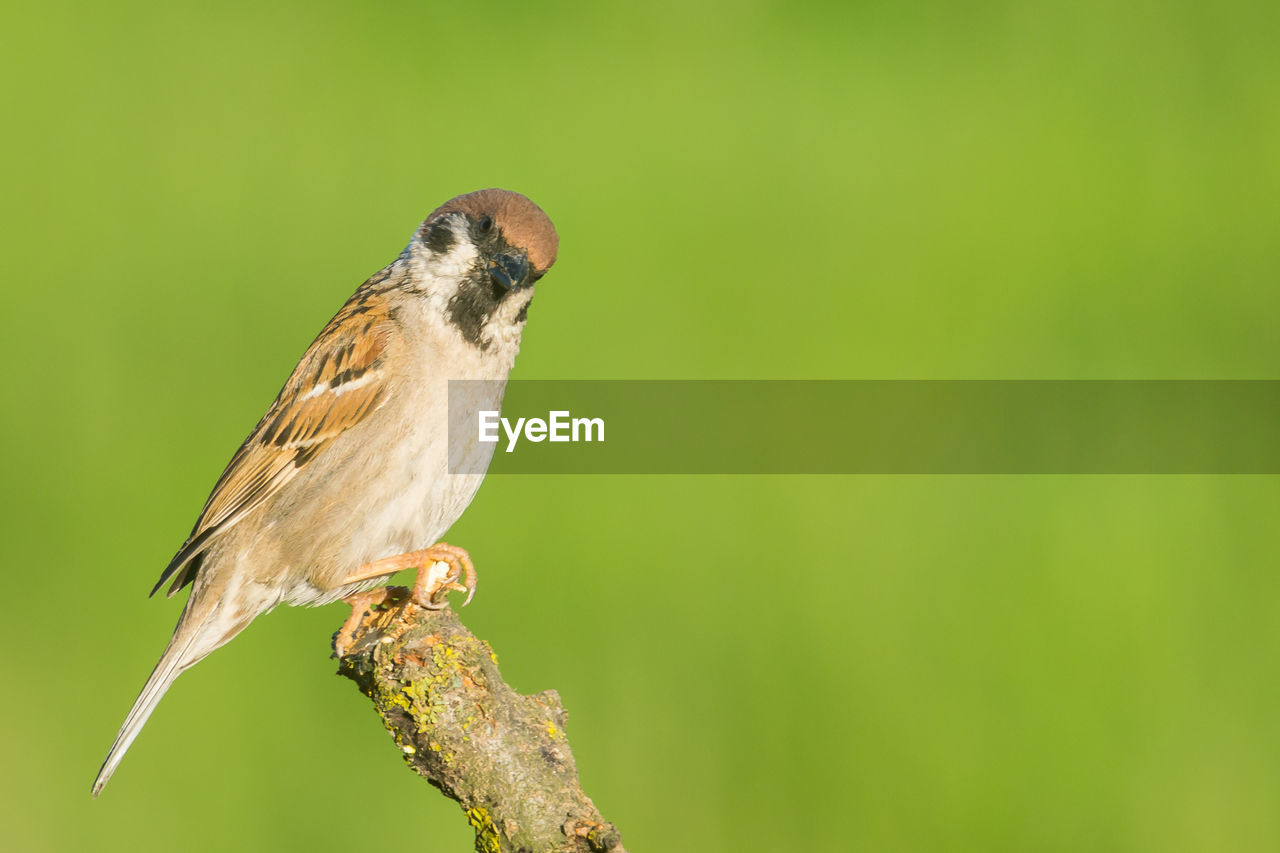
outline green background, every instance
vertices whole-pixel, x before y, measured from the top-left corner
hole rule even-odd
[[[397,254],[423,215],[453,194],[494,185],[525,191],[552,215],[562,236],[559,264],[539,288],[517,378],[1275,378],[1280,346],[1280,61],[1274,3],[567,3],[9,3],[0,22],[4,411],[4,675],[0,695],[0,841],[7,850],[356,850],[389,833],[400,849],[469,850],[472,835],[460,811],[408,772],[365,701],[326,656],[343,607],[273,612],[177,682],[99,802],[88,798],[94,772],[176,620],[179,602],[144,599],[220,472],[315,333],[362,280]],[[505,677],[521,691],[560,690],[585,787],[633,850],[1280,850],[1280,481],[1273,477],[511,477],[493,477],[448,538],[476,555],[483,582],[466,622],[499,651]],[[840,442],[840,424],[813,424],[812,441]]]

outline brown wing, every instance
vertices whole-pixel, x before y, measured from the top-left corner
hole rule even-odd
[[[349,303],[324,329],[300,361],[274,403],[232,459],[215,486],[189,538],[159,578],[152,595],[173,575],[180,570],[167,594],[172,595],[193,580],[201,562],[199,558],[208,544],[274,495],[346,431],[383,405],[388,397],[383,361],[391,339],[392,324],[384,308],[370,301]]]

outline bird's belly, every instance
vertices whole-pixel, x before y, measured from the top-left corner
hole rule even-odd
[[[468,506],[479,487],[484,475],[452,475],[433,458],[409,457],[392,477],[402,484],[398,491],[371,502],[353,522],[363,528],[361,538],[366,540],[357,556],[364,562],[428,547],[438,541]]]
[[[311,510],[283,514],[291,530],[279,530],[280,540],[304,544],[293,553],[281,553],[280,557],[303,571],[292,573],[300,581],[282,597],[290,604],[324,604],[381,582],[376,580],[353,585],[345,583],[365,563],[435,545],[468,506],[482,482],[484,474],[450,474],[448,462],[448,432],[444,414],[426,408],[427,415],[404,419],[399,429],[390,430],[397,438],[377,444],[353,430],[346,448],[347,457],[339,472],[314,485],[314,494],[322,493],[330,497],[322,506],[301,496],[298,508]],[[489,459],[468,469],[484,471]],[[492,445],[485,445],[482,452],[488,452]],[[412,407],[419,414],[423,407]]]

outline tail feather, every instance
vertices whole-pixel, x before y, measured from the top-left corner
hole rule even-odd
[[[96,798],[108,782],[131,745],[177,676],[232,638],[250,622],[253,616],[228,625],[215,615],[220,609],[215,601],[202,602],[202,596],[193,596],[188,602],[171,641],[141,691],[124,722],[94,782],[91,794]]]

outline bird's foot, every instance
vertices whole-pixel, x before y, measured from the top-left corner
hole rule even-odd
[[[364,565],[354,574],[341,582],[345,585],[389,575],[406,568],[418,568],[418,574],[411,593],[413,602],[427,609],[442,609],[447,606],[447,591],[455,590],[468,592],[463,606],[469,603],[476,589],[475,569],[467,550],[441,542],[428,548],[381,559]]]
[[[412,564],[420,567],[411,594],[414,602],[428,609],[442,609],[447,606],[447,594],[451,589],[468,593],[462,605],[468,605],[475,593],[477,578],[474,566],[467,550],[442,542],[408,556],[417,556],[418,560]]]

